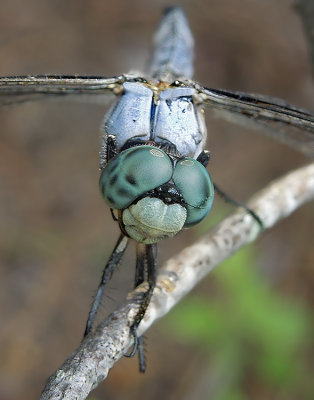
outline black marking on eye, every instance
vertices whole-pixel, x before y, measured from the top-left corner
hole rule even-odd
[[[126,190],[122,188],[118,189],[120,190],[117,190],[117,194],[120,196],[126,197],[130,197],[130,193]]]
[[[107,196],[107,200],[112,204],[114,204],[114,200],[111,196]]]
[[[132,185],[136,185],[136,181],[134,177],[135,176],[129,175],[126,176],[126,181],[130,183]]]
[[[116,182],[118,178],[118,176],[116,173],[110,180],[110,185],[114,185]]]

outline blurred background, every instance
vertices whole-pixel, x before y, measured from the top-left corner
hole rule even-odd
[[[98,155],[100,140],[99,128],[105,111],[102,106],[52,101],[21,105],[0,111],[0,400],[37,399],[47,378],[78,345],[81,340],[90,304],[106,260],[120,233],[98,191]],[[218,268],[163,320],[157,323],[147,334],[147,374],[138,374],[138,359],[121,359],[110,372],[108,379],[91,394],[89,399],[208,399],[217,400],[276,399],[314,399],[313,375],[312,319],[314,272],[313,224],[313,204],[308,204],[262,236],[258,241]],[[165,1],[79,0],[30,1],[2,0],[0,18],[0,75],[39,74],[69,74],[114,76],[132,70],[143,70],[148,62],[152,35],[158,24],[164,7],[175,3],[183,6],[195,38],[195,79],[208,87],[268,94],[313,111],[314,101],[308,49],[301,22],[292,1],[250,0]],[[240,201],[245,201],[256,191],[283,174],[309,161],[291,149],[244,129],[213,119],[208,114],[209,148],[212,154],[209,169],[214,180],[230,195]],[[161,244],[159,248],[159,264],[191,242],[233,209],[217,197],[211,213],[201,225]],[[100,318],[116,307],[132,287],[135,253],[132,242],[125,258],[109,287]]]

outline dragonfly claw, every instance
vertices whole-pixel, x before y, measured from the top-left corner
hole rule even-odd
[[[136,331],[136,327],[132,326],[130,329],[130,331],[134,339],[133,347],[130,353],[129,354],[125,354],[124,356],[130,358],[134,357],[134,356],[136,353],[139,343],[139,338]]]

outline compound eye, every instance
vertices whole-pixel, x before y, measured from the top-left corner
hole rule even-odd
[[[214,189],[212,181],[208,172],[204,166],[193,158],[185,158],[177,162],[174,170],[173,179],[175,184],[180,191],[187,205],[187,218],[184,226],[189,227],[194,225],[201,221],[208,213],[212,207],[214,196]]]
[[[110,161],[104,169],[101,174],[99,183],[101,192],[106,203],[113,209],[125,209],[139,197],[146,192],[155,188],[165,183],[170,180],[173,172],[173,165],[171,160],[167,154],[161,150],[152,146],[137,146],[124,151],[117,156],[114,160]]]

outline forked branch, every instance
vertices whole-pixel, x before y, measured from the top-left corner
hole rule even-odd
[[[159,270],[157,284],[150,305],[138,330],[139,335],[145,332],[153,322],[163,316],[209,272],[216,266],[244,245],[256,239],[260,232],[259,227],[255,219],[240,209],[225,219],[193,245],[186,248],[175,257],[171,259]],[[83,341],[78,348],[49,379],[41,396],[41,400],[85,399],[88,395],[107,375],[109,370],[114,364],[128,349],[133,344],[129,329],[137,312],[140,297],[146,287],[142,285],[131,293],[123,306],[113,313],[90,334]],[[258,214],[263,223],[266,230],[307,202],[314,199],[314,162],[290,173],[268,185],[265,189],[256,194],[247,205]]]

